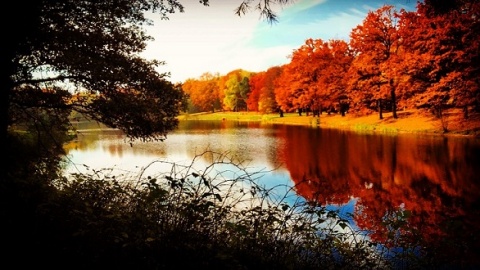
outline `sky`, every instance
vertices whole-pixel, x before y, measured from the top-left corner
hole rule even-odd
[[[362,23],[369,11],[374,11],[384,5],[393,5],[396,10],[404,9],[412,11],[416,10],[416,0],[294,0],[285,6],[274,6],[279,21],[270,23],[260,17],[259,12],[253,10],[240,17],[233,11],[241,4],[242,0],[210,0],[210,6],[204,6],[197,0],[180,0],[186,10],[182,13],[169,14],[169,20],[161,20],[159,15],[151,14],[147,16],[153,20],[154,25],[145,27],[148,34],[153,37],[154,41],[149,42],[146,49],[140,56],[150,60],[154,59],[166,62],[157,71],[170,73],[169,80],[174,83],[183,82],[188,79],[198,79],[205,73],[224,75],[233,70],[241,69],[253,72],[265,71],[271,67],[290,63],[289,55],[305,43],[308,38],[325,40],[336,39],[342,39],[348,42],[350,33],[354,28]],[[253,4],[257,4],[259,0],[253,0]]]

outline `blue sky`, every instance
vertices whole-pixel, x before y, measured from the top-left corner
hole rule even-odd
[[[333,39],[342,39],[348,41],[351,30],[362,23],[369,11],[373,11],[386,4],[395,6],[397,9],[416,10],[416,1],[410,0],[295,0],[286,6],[274,6],[278,16],[278,23],[270,24],[259,17],[259,13],[254,10],[239,18],[234,12],[242,0],[210,0],[210,6],[206,7],[200,4],[198,0],[184,0],[180,2],[185,6],[185,13],[176,13],[169,16],[170,20],[160,20],[158,16],[150,15],[155,25],[147,27],[147,33],[154,37],[155,41],[149,43],[146,50],[142,56],[148,59],[164,60],[167,64],[159,68],[159,72],[171,72],[171,82],[182,82],[189,78],[199,78],[204,72],[217,73],[223,75],[235,69],[242,69],[254,72],[266,71],[269,67],[282,65],[289,62],[288,56],[296,49],[303,45],[308,38],[328,40]],[[254,0],[255,5],[259,0]]]

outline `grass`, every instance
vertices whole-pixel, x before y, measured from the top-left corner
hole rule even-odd
[[[480,113],[470,113],[469,119],[463,119],[463,112],[459,109],[450,109],[444,113],[441,119],[436,117],[430,112],[422,110],[406,110],[397,112],[398,118],[394,119],[392,113],[384,113],[381,120],[377,113],[364,116],[357,116],[350,114],[343,116],[336,114],[323,114],[318,118],[304,114],[300,116],[296,113],[285,113],[283,118],[277,114],[263,114],[255,112],[225,112],[185,114],[179,116],[179,120],[199,120],[222,121],[254,121],[269,124],[283,124],[294,125],[317,126],[328,128],[345,129],[360,132],[370,132],[394,134],[401,133],[415,133],[445,135],[451,135],[480,136]]]

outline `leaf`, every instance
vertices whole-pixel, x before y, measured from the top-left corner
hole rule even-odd
[[[203,176],[202,179],[205,186],[210,187],[210,184],[207,180],[207,178],[206,180]]]
[[[204,193],[201,197],[201,198],[205,198],[209,196],[213,195],[213,193],[207,192],[208,193]]]

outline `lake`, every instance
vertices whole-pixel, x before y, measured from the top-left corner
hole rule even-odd
[[[178,129],[162,142],[148,142],[134,141],[131,145],[120,131],[93,126],[79,126],[79,139],[66,146],[70,162],[65,172],[71,173],[105,169],[104,173],[135,177],[139,175],[155,174],[159,170],[166,169],[165,164],[190,164],[194,158],[197,166],[207,166],[212,161],[205,152],[227,153],[251,172],[263,172],[257,181],[266,186],[295,186],[295,195],[309,201],[314,201],[340,211],[357,228],[369,233],[371,239],[388,245],[392,234],[401,225],[401,233],[413,240],[422,239],[423,243],[430,243],[438,248],[440,252],[480,265],[477,257],[480,246],[478,234],[480,227],[480,140],[473,138],[436,136],[412,134],[383,135],[377,134],[360,134],[347,131],[309,127],[226,121],[221,122],[197,121],[181,121]]]

